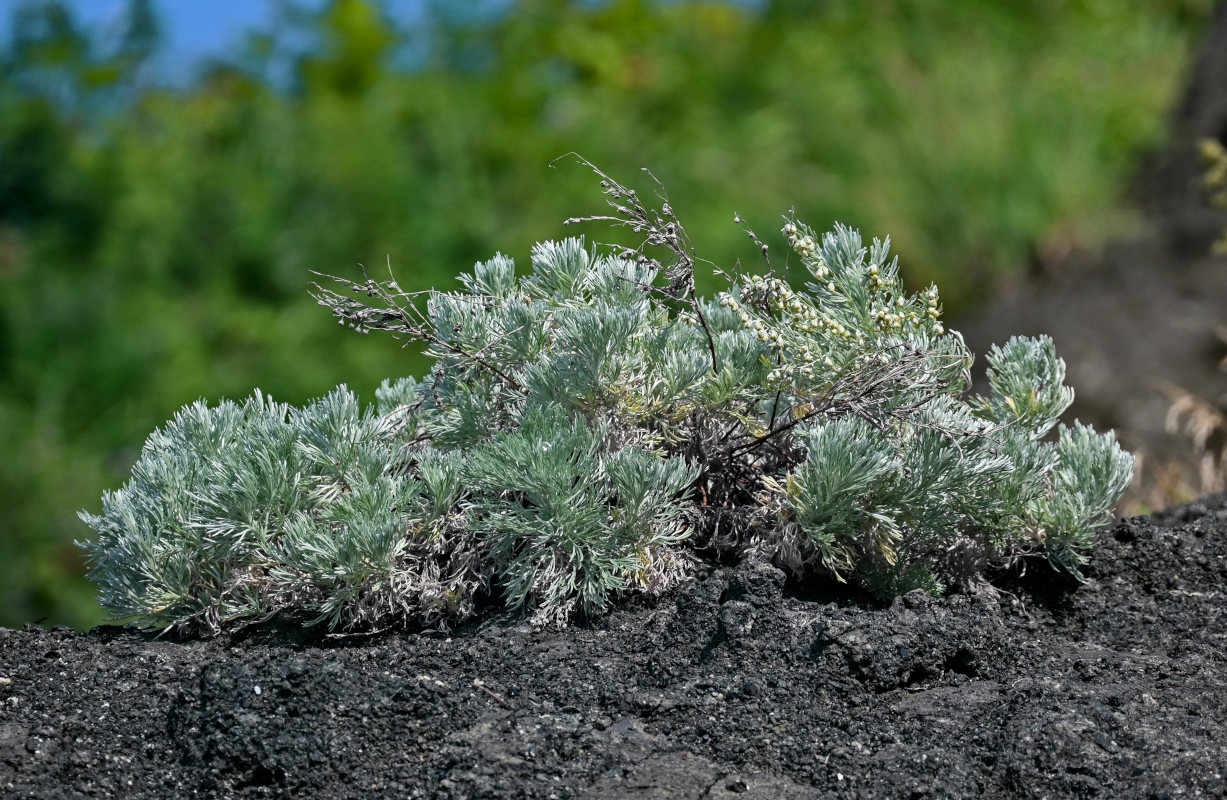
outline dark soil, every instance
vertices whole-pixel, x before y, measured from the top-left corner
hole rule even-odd
[[[5,797],[600,798],[1040,798],[1227,797],[1227,599],[1227,497],[1216,497],[1151,518],[1132,518],[1107,530],[1081,587],[1062,580],[1039,561],[1023,576],[1003,579],[1006,591],[933,598],[914,592],[885,607],[847,595],[802,594],[767,564],[713,568],[665,599],[638,602],[565,630],[534,630],[518,615],[498,611],[452,633],[387,633],[368,639],[323,639],[317,630],[272,625],[208,641],[168,641],[108,626],[89,632],[0,629],[0,795]]]

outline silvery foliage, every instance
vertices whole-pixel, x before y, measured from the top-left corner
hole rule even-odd
[[[283,612],[350,628],[397,620],[431,622],[472,609],[473,595],[490,577],[473,538],[452,510],[459,490],[455,455],[436,452],[411,453],[401,447],[409,431],[397,400],[412,392],[412,383],[380,389],[378,408],[361,411],[356,397],[343,386],[301,410],[277,403],[258,392],[242,404],[226,401],[213,408],[199,402],[185,408],[148,439],[125,487],[104,496],[102,515],[80,514],[99,536],[78,544],[88,552],[91,578],[100,585],[100,602],[113,618],[147,628],[195,630],[205,634]]]
[[[906,293],[887,241],[867,245],[845,226],[821,236],[790,219],[782,232],[811,280],[798,290],[776,275],[740,276],[714,302],[694,296],[694,251],[667,201],[652,209],[633,191],[600,173],[613,214],[602,218],[644,236],[641,247],[588,248],[579,237],[534,246],[529,274],[518,278],[513,260],[500,254],[460,277],[463,292],[403,292],[395,282],[341,282],[342,293],[316,286],[316,299],[358,331],[382,330],[425,344],[436,365],[425,379],[384,383],[376,408],[363,411],[344,388],[299,411],[255,396],[244,404],[191,405],[150,438],[128,484],[105,497],[102,516],[82,515],[100,536],[86,544],[103,604],[115,618],[147,627],[196,629],[208,633],[282,612],[349,629],[463,619],[488,589],[543,622],[564,622],[573,612],[598,613],[626,592],[660,593],[678,584],[703,550],[772,560],[800,578],[822,575],[856,583],[878,595],[973,585],[987,567],[1036,552],[1075,576],[1132,474],[1132,459],[1113,439],[1079,424],[1052,431],[1073,397],[1050,339],[1016,338],[988,353],[990,395],[968,398],[972,357],[958,334],[944,329],[937,289]]]
[[[764,475],[782,524],[758,545],[777,561],[800,575],[815,567],[841,579],[852,577],[880,597],[920,588],[939,592],[947,583],[972,584],[990,562],[1003,561],[1042,551],[1054,565],[1076,575],[1095,541],[1094,530],[1110,519],[1111,509],[1131,481],[1133,461],[1109,433],[1100,435],[1079,424],[1047,437],[1074,397],[1064,384],[1065,368],[1049,338],[1015,338],[988,353],[990,395],[967,398],[971,357],[959,335],[942,326],[937,288],[908,295],[899,278],[897,260],[888,260],[889,240],[865,247],[858,233],[842,226],[820,237],[791,220],[784,231],[813,281],[800,293],[780,281],[748,279],[724,301],[769,349],[772,368],[767,384],[779,387],[783,405],[806,419],[792,433],[804,455],[781,476]]]

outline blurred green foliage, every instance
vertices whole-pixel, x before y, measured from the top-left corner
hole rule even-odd
[[[981,4],[947,0],[771,0],[761,3],[520,0],[509,11],[459,14],[445,2],[412,29],[397,28],[373,0],[334,0],[318,14],[285,3],[275,33],[259,33],[185,87],[169,88],[158,77],[159,30],[148,0],[130,0],[127,34],[110,42],[81,28],[57,2],[22,0],[11,10],[11,37],[0,56],[0,625],[36,620],[87,627],[102,618],[73,540],[89,533],[74,514],[123,481],[147,433],[196,398],[242,397],[258,386],[282,401],[301,403],[345,381],[368,399],[381,378],[422,372],[419,354],[343,331],[306,294],[310,268],[353,277],[360,262],[381,278],[389,263],[403,286],[452,288],[452,276],[499,249],[562,235],[563,218],[601,209],[590,175],[580,167],[547,168],[561,154],[576,150],[618,177],[651,166],[706,257],[724,266],[757,256],[732,218],[736,210],[770,240],[787,205],[814,222],[840,220],[875,234],[889,232],[919,279],[938,281],[950,306],[975,302],[1001,272],[1023,266],[1037,241],[1096,241],[1121,220],[1120,194],[1140,150],[1157,143],[1195,38],[1209,13],[1208,0],[1041,0],[1025,4]]]

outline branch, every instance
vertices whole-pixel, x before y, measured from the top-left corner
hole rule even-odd
[[[670,282],[668,287],[652,287],[669,299],[690,303],[706,335],[713,371],[719,373],[719,364],[713,336],[695,292],[694,268],[696,260],[689,238],[664,194],[663,185],[650,170],[643,169],[657,185],[656,195],[661,202],[660,208],[650,208],[641,202],[636,190],[625,187],[579,154],[572,152],[551,161],[551,168],[564,158],[572,157],[599,177],[603,193],[608,195],[607,203],[615,211],[614,215],[597,215],[568,218],[563,225],[599,221],[609,222],[615,227],[627,227],[644,238],[637,246],[612,245],[616,253],[642,264],[652,264],[663,270]],[[645,254],[648,247],[664,247],[673,254],[674,260],[668,266]]]
[[[469,352],[460,346],[442,339],[434,333],[427,317],[412,303],[402,307],[397,301],[402,298],[440,294],[434,290],[401,292],[395,281],[380,283],[369,278],[361,284],[342,278],[315,272],[345,286],[348,291],[365,293],[386,303],[390,307],[380,308],[369,306],[360,301],[313,283],[315,290],[310,292],[320,305],[330,309],[343,323],[347,322],[351,328],[365,334],[372,330],[383,330],[402,335],[439,347],[471,361],[501,378],[517,391],[524,391],[521,384],[482,356],[483,352],[499,340],[494,340],[475,353]],[[505,337],[515,332],[518,328],[501,335]]]

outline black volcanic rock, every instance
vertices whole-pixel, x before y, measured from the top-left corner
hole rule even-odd
[[[799,590],[766,564],[713,568],[658,602],[638,601],[564,630],[535,630],[514,614],[495,612],[451,633],[387,633],[371,638],[332,638],[282,622],[210,640],[171,641],[106,627],[87,632],[0,629],[0,795],[5,797],[618,798],[1220,797],[1227,793],[1227,598],[1227,502],[1220,497],[1109,527],[1079,586],[1034,561],[1025,573],[1000,576],[998,589],[934,598],[915,592],[884,606],[833,588]]]

